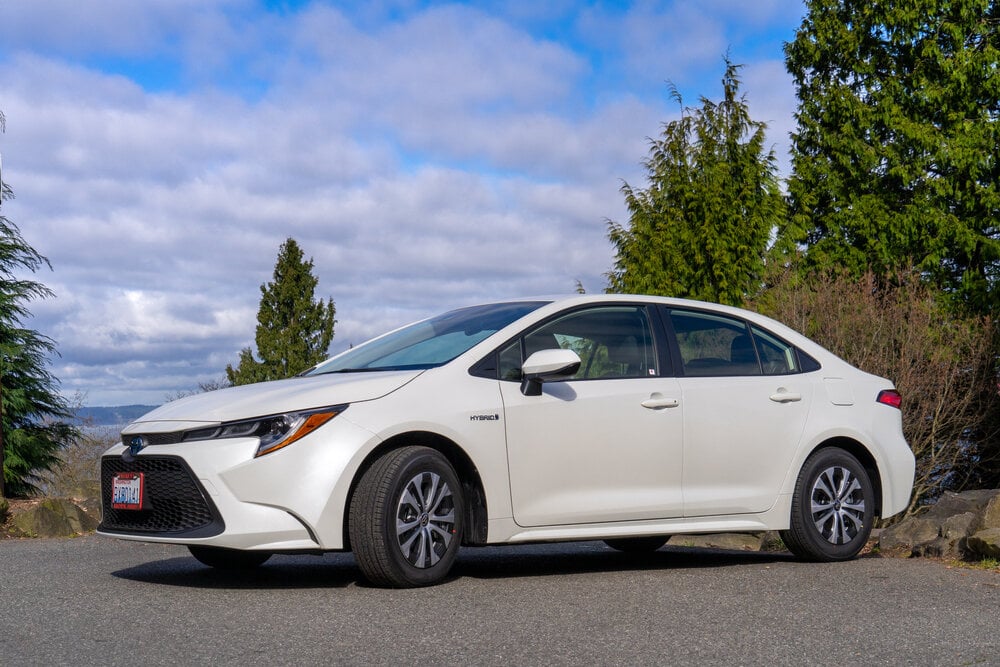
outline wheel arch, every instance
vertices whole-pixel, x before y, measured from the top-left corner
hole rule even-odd
[[[883,489],[881,476],[876,459],[869,449],[860,442],[852,438],[844,436],[836,436],[823,441],[814,448],[805,459],[807,460],[821,450],[835,448],[843,450],[855,457],[865,469],[869,477],[874,491],[875,511],[876,517],[880,517],[882,512],[883,498]]]
[[[350,549],[349,525],[350,503],[358,483],[370,467],[387,452],[407,446],[423,446],[436,450],[446,458],[455,470],[462,484],[462,490],[465,503],[465,533],[463,539],[463,545],[486,545],[488,521],[486,498],[483,483],[477,468],[465,451],[454,441],[437,433],[426,431],[412,431],[395,435],[381,443],[367,455],[355,473],[348,491],[343,520],[343,537],[345,549]]]

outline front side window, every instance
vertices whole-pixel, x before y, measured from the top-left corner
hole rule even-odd
[[[566,315],[544,325],[509,344],[499,352],[499,377],[504,380],[520,381],[522,363],[534,352],[544,349],[572,349],[581,359],[580,369],[571,380],[580,380],[649,377],[657,375],[656,353],[646,308],[634,306],[607,306],[591,308]]]

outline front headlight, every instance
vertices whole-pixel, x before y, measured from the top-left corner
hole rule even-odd
[[[278,450],[291,444],[319,428],[345,409],[346,405],[329,407],[274,415],[246,420],[227,422],[215,427],[190,431],[184,434],[183,442],[245,437],[257,437],[259,442],[255,458]]]

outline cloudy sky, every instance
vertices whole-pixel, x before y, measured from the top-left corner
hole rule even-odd
[[[283,0],[4,0],[0,4],[0,108],[8,122],[0,140],[4,179],[16,193],[0,210],[53,265],[35,276],[57,295],[32,305],[32,326],[56,340],[61,356],[51,363],[67,397],[80,396],[86,405],[157,404],[202,382],[221,380],[242,347],[252,344],[261,284],[270,280],[279,245],[292,236],[315,262],[319,297],[335,299],[338,320],[332,353],[403,323],[460,305],[498,298],[573,292],[578,280],[591,292],[603,291],[613,258],[605,221],[628,219],[619,189],[623,181],[643,187],[648,140],[680,112],[665,82],[674,83],[689,106],[720,94],[724,55],[745,66],[742,74],[752,116],[769,124],[769,137],[785,170],[795,99],[781,53],[804,14],[800,0],[716,0],[615,3],[521,0],[457,3],[392,0],[353,3]]]

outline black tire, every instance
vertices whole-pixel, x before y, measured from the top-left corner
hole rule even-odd
[[[609,539],[603,541],[607,546],[619,551],[627,553],[646,553],[656,551],[666,543],[669,538],[665,536],[645,536],[647,537],[625,538]]]
[[[442,454],[428,447],[409,446],[389,452],[376,461],[361,477],[351,498],[348,518],[351,547],[362,573],[374,585],[403,588],[431,585],[439,582],[447,575],[455,560],[462,540],[464,527],[464,503],[460,481],[452,466]]]
[[[193,557],[203,564],[221,570],[249,570],[257,568],[269,559],[272,554],[267,552],[253,551],[214,547],[189,545],[188,549]]]
[[[792,553],[806,561],[829,562],[848,560],[855,557],[865,545],[870,535],[874,520],[875,497],[873,487],[867,471],[852,454],[837,448],[826,448],[816,452],[807,459],[799,474],[792,499],[790,528],[780,533],[785,544]]]

